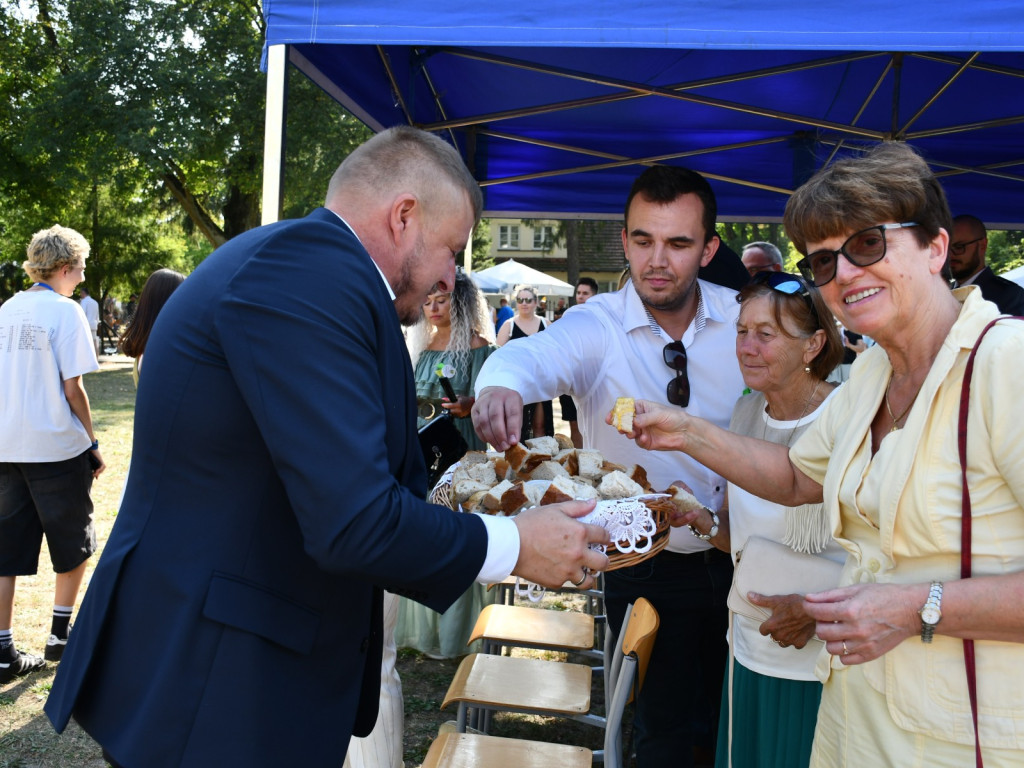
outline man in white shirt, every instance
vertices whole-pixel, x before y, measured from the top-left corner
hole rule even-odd
[[[92,332],[93,342],[97,355],[101,354],[101,349],[99,340],[98,329],[100,315],[98,302],[92,298],[85,286],[82,286],[79,290],[81,296],[79,303],[83,310]]]
[[[523,402],[535,402],[565,391],[576,400],[584,445],[619,463],[644,465],[653,486],[660,489],[682,479],[702,502],[714,510],[724,506],[724,479],[682,454],[645,452],[604,422],[617,397],[626,396],[673,403],[727,428],[734,404],[744,387],[735,355],[735,323],[739,312],[735,291],[696,279],[699,268],[710,263],[720,243],[714,229],[717,208],[712,190],[704,178],[688,169],[655,165],[636,179],[627,201],[623,243],[632,278],[620,292],[599,295],[570,310],[544,333],[508,344],[489,358],[478,377],[473,421],[479,435],[502,451],[517,440]],[[647,768],[692,766],[693,745],[712,748],[727,648],[725,599],[732,578],[729,554],[696,537],[686,528],[673,528],[667,549],[640,565],[605,574],[606,604],[611,628],[618,630],[628,601],[647,596],[659,611],[662,622],[636,712],[637,763]]]

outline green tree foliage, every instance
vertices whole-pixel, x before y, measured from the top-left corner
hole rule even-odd
[[[988,247],[986,253],[986,261],[988,265],[997,275],[1009,270],[1024,265],[1024,231],[1016,230],[989,230],[988,235]]]
[[[79,229],[93,245],[86,281],[94,294],[137,290],[150,271],[163,265],[188,271],[217,245],[260,222],[265,78],[259,71],[264,28],[260,3],[231,0],[0,0],[0,263],[21,263],[28,239],[34,231],[57,222]],[[283,215],[298,217],[321,203],[331,174],[348,151],[367,137],[369,131],[304,77],[292,71]]]

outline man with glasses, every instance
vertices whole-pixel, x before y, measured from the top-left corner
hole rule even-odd
[[[776,272],[782,272],[783,264],[782,254],[777,246],[771,243],[758,241],[747,244],[742,251],[741,259],[751,278],[763,271]]]
[[[959,287],[974,284],[979,287],[985,299],[996,304],[1003,314],[1024,315],[1024,288],[1009,280],[994,274],[986,264],[987,232],[985,225],[976,217],[968,214],[962,214],[954,217],[954,225],[949,252],[949,263],[952,274]]]
[[[584,446],[599,450],[613,462],[643,465],[654,488],[663,489],[677,479],[685,482],[703,504],[716,511],[723,507],[725,487],[723,479],[680,453],[645,452],[604,422],[617,397],[633,397],[674,404],[726,428],[744,386],[735,354],[736,323],[739,311],[735,291],[698,279],[699,268],[712,262],[720,242],[715,233],[716,203],[709,183],[696,172],[677,167],[653,166],[638,177],[628,195],[622,239],[632,278],[622,290],[593,297],[542,333],[499,349],[485,364],[478,377],[473,420],[479,435],[502,451],[519,435],[522,404],[568,392],[576,401]],[[694,745],[712,747],[727,651],[725,598],[731,581],[731,559],[708,540],[683,527],[672,529],[666,549],[644,563],[605,574],[605,596],[610,628],[617,632],[627,603],[643,595],[658,609],[661,623],[637,710],[635,732],[638,763],[646,768],[692,766]]]

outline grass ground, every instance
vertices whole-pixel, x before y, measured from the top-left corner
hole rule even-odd
[[[61,737],[54,732],[42,710],[57,667],[49,663],[46,669],[0,686],[0,768],[104,768],[99,746],[72,721]],[[108,469],[93,485],[94,519],[101,550],[113,525],[130,457],[135,392],[131,377],[131,359],[117,356],[103,356],[101,371],[86,376],[85,383],[91,404],[96,434]],[[455,711],[440,711],[440,705],[458,663],[454,660],[434,660],[410,650],[400,650],[398,667],[403,683],[406,717],[405,758],[408,768],[419,766],[441,724],[455,717]],[[17,580],[14,629],[17,645],[40,655],[47,637],[52,612],[54,577],[45,546],[40,557],[38,575]],[[596,749],[601,747],[601,731],[593,727],[564,720],[516,715],[497,715],[490,731],[495,735],[568,743]],[[571,598],[555,595],[546,598],[548,608],[571,608]],[[592,695],[598,710],[602,705],[601,686],[596,684]],[[98,558],[92,557],[85,584]],[[537,652],[516,651],[516,655],[537,655]],[[569,433],[563,421],[559,430]]]

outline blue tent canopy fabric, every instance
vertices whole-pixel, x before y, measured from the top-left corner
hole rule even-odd
[[[288,44],[290,61],[375,129],[405,122],[436,131],[457,145],[484,190],[487,215],[619,218],[630,183],[647,163],[671,163],[694,168],[712,180],[723,220],[779,220],[790,192],[831,158],[895,137],[917,146],[943,181],[955,213],[971,212],[993,225],[1022,225],[1024,215],[1024,2],[982,0],[969,4],[866,1],[853,6],[833,0],[814,2],[690,2],[522,1],[510,6],[461,0],[327,3],[310,0],[266,0],[267,45]]]

